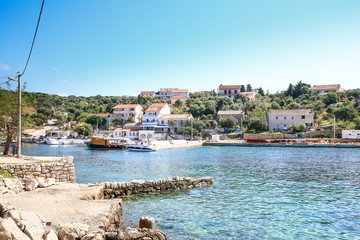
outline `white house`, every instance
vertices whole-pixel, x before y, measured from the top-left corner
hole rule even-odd
[[[295,123],[298,124],[304,124],[307,126],[313,126],[314,118],[314,112],[310,109],[272,109],[267,112],[267,118],[269,130],[286,130],[290,129],[290,126]]]
[[[158,122],[158,126],[154,127],[157,133],[158,132],[164,132],[162,133],[171,132],[178,132],[178,128],[185,126],[194,117],[190,114],[162,114],[159,118]]]
[[[342,92],[345,90],[340,87],[340,84],[331,84],[329,85],[315,85],[311,88],[309,88],[312,93],[318,93],[320,95],[326,95],[328,93],[333,92],[337,93]]]
[[[234,99],[237,94],[240,94],[240,90],[241,86],[239,85],[223,85],[221,84],[218,89],[218,93],[220,97],[224,97],[227,96],[231,98],[232,99]]]
[[[180,96],[189,97],[189,90],[187,89],[169,88],[161,88],[157,94],[155,95],[158,97],[160,97],[164,99],[168,99],[175,96]]]
[[[117,118],[121,119],[125,121],[131,118],[136,122],[141,122],[143,117],[143,109],[140,104],[119,104],[115,106],[114,109],[113,113],[111,115],[112,120],[116,118]]]
[[[360,130],[342,130],[342,138],[345,139],[360,139]]]
[[[138,140],[139,138],[139,130],[135,129],[118,128],[113,131],[113,138],[128,138],[132,140]]]
[[[169,105],[166,103],[154,103],[147,108],[149,109],[146,109],[143,119],[143,126],[146,127],[153,127],[153,126],[158,124],[158,119],[160,115],[165,114],[171,114],[171,110]]]
[[[155,91],[143,91],[139,94],[142,96],[146,96],[155,97]]]

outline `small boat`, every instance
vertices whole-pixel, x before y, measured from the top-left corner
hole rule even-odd
[[[59,144],[57,139],[53,138],[47,138],[46,140],[46,144],[51,145],[58,145]]]
[[[89,148],[94,149],[124,149],[127,145],[131,144],[130,143],[129,139],[117,139],[102,137],[103,136],[99,137],[93,136],[90,141],[85,143]]]
[[[155,149],[149,146],[145,145],[138,144],[135,144],[127,146],[127,148],[129,151],[144,152],[148,152],[155,151]]]

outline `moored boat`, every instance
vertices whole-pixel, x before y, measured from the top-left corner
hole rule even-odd
[[[58,145],[59,144],[57,139],[53,138],[47,138],[46,140],[46,144],[51,145]]]
[[[135,144],[127,146],[127,149],[130,151],[144,152],[148,152],[155,151],[155,149],[149,146],[145,145],[138,144]]]
[[[120,139],[114,138],[99,137],[93,136],[89,142],[85,142],[88,147],[92,149],[123,149],[131,143],[132,142],[128,139]]]

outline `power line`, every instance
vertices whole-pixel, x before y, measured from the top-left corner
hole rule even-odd
[[[28,57],[26,64],[22,73],[20,74],[22,75],[24,74],[27,68],[32,52],[35,41],[37,34],[38,29],[40,22],[41,17],[44,4],[45,0],[42,1],[41,9],[40,11],[38,20],[35,33],[34,36],[31,47]]]

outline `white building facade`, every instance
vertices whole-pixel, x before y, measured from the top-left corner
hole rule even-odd
[[[112,112],[111,117],[112,121],[113,119],[117,118],[121,119],[125,121],[129,120],[129,118],[132,118],[137,124],[137,122],[141,122],[143,118],[143,109],[140,104],[119,104],[115,106],[114,109],[113,114]]]
[[[269,130],[289,130],[291,125],[295,123],[298,124],[304,124],[309,127],[313,127],[314,117],[314,112],[310,109],[272,109],[267,112],[267,116],[268,126]]]

